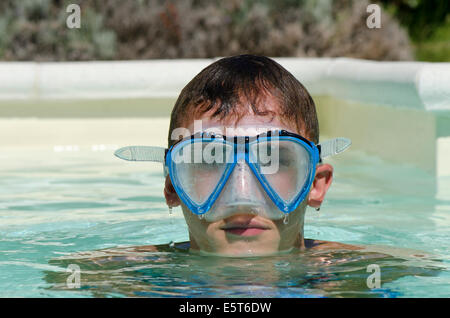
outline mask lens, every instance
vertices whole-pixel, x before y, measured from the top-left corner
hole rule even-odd
[[[299,142],[289,139],[274,138],[257,141],[250,146],[250,160],[256,163],[255,167],[261,178],[265,179],[266,183],[277,196],[283,201],[285,205],[290,205],[298,196],[302,191],[309,179],[312,167],[312,163],[310,152]]]
[[[172,154],[172,159],[174,163],[174,176],[182,191],[197,205],[201,205],[205,203],[217,189],[227,170],[228,164],[232,159],[232,153],[233,147],[223,140],[209,139],[193,139],[175,148]]]

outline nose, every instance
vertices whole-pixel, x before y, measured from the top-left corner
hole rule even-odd
[[[261,202],[265,200],[261,187],[258,181],[248,165],[243,158],[237,162],[223,190],[221,195],[222,199],[227,201],[228,204],[233,202],[238,203],[252,203]]]
[[[239,161],[236,165],[232,174],[230,177],[230,184],[234,189],[240,197],[248,199],[250,198],[251,188],[253,184],[254,180],[253,174],[248,166],[245,161]]]

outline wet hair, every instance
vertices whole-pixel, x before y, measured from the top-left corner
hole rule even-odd
[[[184,87],[179,96],[172,111],[169,132],[169,147],[176,142],[171,139],[172,130],[179,127],[186,127],[194,120],[210,111],[212,119],[217,117],[220,121],[232,119],[237,121],[244,116],[251,113],[258,116],[280,116],[281,121],[296,124],[297,133],[304,131],[305,137],[317,144],[319,140],[319,128],[315,105],[313,99],[303,85],[289,72],[279,64],[268,57],[251,55],[239,55],[220,59],[205,68]],[[278,105],[276,111],[268,109],[263,101],[269,97],[274,97]]]

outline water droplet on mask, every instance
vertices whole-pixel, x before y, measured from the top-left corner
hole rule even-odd
[[[199,214],[198,217],[200,220],[204,219],[204,214]]]
[[[174,241],[170,241],[169,246],[171,248],[173,248],[175,245]]]
[[[285,225],[289,223],[289,215],[287,214],[285,214],[283,221],[283,222]]]

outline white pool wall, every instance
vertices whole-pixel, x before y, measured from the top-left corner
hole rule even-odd
[[[201,70],[217,59],[196,59],[190,60],[107,61],[42,63],[28,62],[0,62],[0,99],[26,99],[35,98],[39,99],[58,98],[66,99],[93,98],[106,99],[110,98],[143,97],[176,97],[184,86]],[[397,106],[437,111],[450,110],[450,63],[396,62],[381,62],[343,58],[276,58],[276,60],[297,77],[308,89],[312,95],[325,95],[397,107]]]

